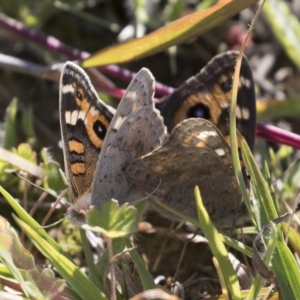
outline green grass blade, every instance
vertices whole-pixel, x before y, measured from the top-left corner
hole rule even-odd
[[[299,255],[300,255],[300,234],[292,227],[289,228],[288,224],[284,223],[282,224],[282,228],[285,234],[288,234],[288,242],[291,248],[295,252]]]
[[[254,191],[255,195],[258,195],[257,199],[260,209],[254,211],[260,215],[256,215],[256,221],[261,220],[257,224],[260,231],[265,224],[266,224],[271,220],[275,219],[278,217],[274,203],[271,197],[270,192],[266,183],[259,169],[256,164],[252,154],[245,140],[241,138],[241,144],[242,150],[244,154],[244,160],[250,175],[251,181],[251,185]],[[254,202],[254,207],[256,206]]]
[[[281,290],[284,299],[297,299],[296,295],[300,295],[300,284],[299,286],[300,278],[300,273],[295,260],[288,247],[284,242],[281,227],[280,225],[277,237],[277,242],[276,244],[277,248],[274,254],[272,262],[275,274]],[[261,222],[259,225],[262,227],[270,221],[277,218],[277,213],[267,185],[261,173],[256,164],[248,146],[243,138],[241,142],[243,152],[245,155],[245,162],[251,178],[252,186],[258,196],[259,197],[255,200],[259,202],[260,209],[258,211]]]
[[[232,96],[230,108],[230,138],[231,152],[233,161],[233,165],[238,183],[241,191],[242,197],[249,213],[249,215],[253,223],[255,223],[255,220],[253,216],[253,209],[249,198],[247,189],[242,171],[239,154],[238,149],[237,133],[236,126],[236,113],[237,95],[239,83],[239,78],[242,60],[243,46],[237,60],[233,79],[232,92]]]
[[[97,288],[80,269],[80,268],[73,264],[74,263],[59,252],[49,243],[44,239],[25,223],[19,219],[15,218],[15,220],[19,226],[23,229],[26,234],[38,249],[44,256],[48,258],[53,265],[60,274],[76,292],[83,299],[107,300],[106,296],[99,290]]]
[[[277,238],[277,244],[276,242],[277,249],[273,257],[273,263],[274,271],[282,293],[283,299],[299,299],[300,291],[300,274],[299,269],[295,260],[290,250],[285,243],[282,234],[279,234]]]
[[[148,290],[156,288],[156,286],[151,275],[147,269],[146,270],[145,264],[142,260],[140,255],[138,254],[136,250],[132,249],[129,253],[138,271],[141,282],[144,290]],[[130,240],[126,239],[127,248],[132,248],[132,244],[131,244]]]
[[[220,235],[220,239],[227,245],[232,248],[237,250],[241,253],[251,258],[252,256],[252,251],[251,247],[250,247],[239,241],[233,239],[225,235],[221,234]]]
[[[209,215],[206,210],[203,204],[199,189],[197,186],[195,189],[195,195],[198,214],[198,219],[205,236],[209,242],[209,246],[213,254],[219,263],[220,269],[226,284],[226,286],[231,295],[232,299],[241,299],[239,283],[235,272],[231,263],[228,258],[228,253],[225,246],[222,241],[217,230],[214,226],[210,219]]]
[[[86,236],[85,230],[79,229],[82,243],[82,248],[83,248],[86,261],[91,274],[91,277],[94,283],[99,289],[103,289],[103,286],[102,279],[94,263],[94,262],[91,250],[90,245]]]
[[[276,247],[277,246],[276,241],[276,240],[278,233],[277,226],[276,228],[275,224],[271,224],[270,228],[271,232],[269,235],[267,249],[263,256],[263,261],[267,267],[268,266],[269,266]],[[263,278],[258,274],[256,274],[255,278],[251,287],[248,295],[247,296],[247,300],[256,299],[257,299],[258,296],[265,282],[265,279]]]
[[[39,224],[27,213],[11,195],[4,189],[0,186],[0,192],[8,202],[20,219],[30,226],[36,232],[42,237],[54,248],[60,253],[64,253],[64,252],[57,242],[51,238],[44,229],[40,227],[40,224]]]
[[[264,13],[266,18],[271,26],[274,34],[282,45],[286,53],[300,70],[300,25],[299,21],[296,16],[292,13],[287,4],[286,1],[278,0],[268,0],[265,4],[264,9]]]

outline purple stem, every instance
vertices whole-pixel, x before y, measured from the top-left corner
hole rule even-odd
[[[257,123],[257,127],[256,134],[258,136],[266,139],[273,142],[287,145],[293,147],[297,149],[300,149],[300,136],[296,134],[279,128],[272,125]]]
[[[73,60],[81,60],[85,59],[90,56],[90,53],[73,48],[65,44],[56,38],[52,36],[47,36],[33,29],[28,29],[21,23],[3,14],[0,14],[0,27],[4,28],[25,39],[30,40],[54,52],[65,55],[68,59]],[[125,81],[130,82],[135,75],[135,73],[122,68],[116,65],[108,65],[100,68],[102,72],[113,76],[121,79]],[[173,88],[164,85],[156,82],[155,88],[157,93],[162,96],[166,96],[173,92]]]
[[[99,84],[96,83],[95,85],[93,82],[93,85],[96,90],[100,90],[100,91],[110,95],[117,99],[121,99],[125,93],[125,90],[123,89],[114,87],[114,88],[106,86]]]

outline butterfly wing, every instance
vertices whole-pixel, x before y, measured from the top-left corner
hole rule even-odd
[[[121,203],[141,200],[144,196],[128,179],[124,171],[125,167],[133,160],[152,151],[157,147],[160,146],[166,137],[167,131],[159,111],[154,108],[153,96],[154,94],[154,78],[148,69],[141,69],[136,75],[128,87],[125,94],[120,103],[109,127],[98,162],[92,189],[92,196],[91,200],[92,204],[98,208],[106,201],[115,198]]]
[[[128,176],[136,186],[147,193],[159,198],[166,204],[182,212],[197,220],[197,211],[195,206],[194,189],[196,185],[200,187],[201,194],[206,208],[216,226],[220,228],[231,227],[237,212],[240,208],[242,199],[232,165],[231,153],[230,148],[217,128],[208,121],[203,119],[196,119],[192,118],[184,121],[175,127],[166,143],[151,153],[137,159],[130,163],[126,170]],[[162,212],[162,208],[158,207],[159,211]],[[163,212],[171,217],[170,213]]]
[[[215,56],[198,74],[188,80],[157,106],[163,116],[169,132],[179,123],[188,118],[203,118],[208,120],[218,128],[224,137],[229,136],[229,113],[231,97],[232,79],[237,58],[239,53],[236,51],[228,51],[228,52]],[[250,148],[253,149],[255,139],[256,117],[255,97],[254,84],[251,70],[247,59],[243,56],[240,73],[240,81],[237,99],[237,127],[245,138]]]
[[[74,201],[86,193],[90,192],[97,161],[102,147],[105,136],[114,113],[114,109],[108,106],[102,101],[99,98],[88,77],[82,69],[71,62],[67,62],[62,70],[60,84],[60,122],[64,153],[64,157],[67,179],[70,184]]]

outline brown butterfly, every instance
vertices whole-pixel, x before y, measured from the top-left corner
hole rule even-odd
[[[204,203],[216,225],[220,228],[229,227],[241,203],[241,197],[233,170],[230,149],[227,142],[229,135],[229,110],[231,95],[231,81],[238,52],[228,52],[214,58],[200,73],[190,79],[159,105],[160,112],[154,108],[153,100],[154,88],[154,78],[148,70],[142,69],[131,82],[115,113],[99,99],[88,78],[80,68],[71,63],[67,63],[62,72],[60,88],[60,112],[66,170],[76,203],[74,207],[68,212],[72,216],[94,204],[99,209],[105,201],[115,198],[121,203],[138,201],[151,193],[169,205],[182,211],[195,219],[196,213],[193,191],[195,185],[199,185],[202,192]],[[243,57],[238,95],[237,121],[239,130],[245,137],[251,148],[253,147],[256,117],[253,79],[247,60]],[[168,135],[164,122],[171,133]]]

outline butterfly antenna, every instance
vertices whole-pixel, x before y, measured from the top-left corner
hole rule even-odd
[[[57,225],[63,221],[66,217],[64,217],[59,220],[55,222],[48,225],[44,225],[36,228],[37,229],[45,229],[50,228]]]
[[[49,219],[50,217],[53,213],[57,206],[62,200],[63,197],[67,194],[67,190],[64,190],[59,196],[54,203],[43,220],[41,224],[41,226],[45,226],[45,225]],[[72,205],[69,202],[65,201],[63,202],[67,203],[70,207]]]
[[[26,178],[22,175],[21,176],[22,171],[18,171],[14,170],[10,171],[11,170],[7,170],[6,172],[11,174],[26,182],[39,189],[46,192],[47,191],[43,188],[35,184]],[[26,173],[27,175],[27,172]]]
[[[146,193],[146,197],[139,200],[130,202],[131,204],[135,204],[148,199],[150,197],[154,195],[154,194],[159,188],[161,184],[162,180],[160,179],[159,183],[155,190],[151,193]]]
[[[8,171],[8,173],[9,173],[30,184],[31,185],[56,198],[56,195],[50,191],[45,189],[42,187],[34,183],[29,180],[24,176],[20,173],[25,173],[21,171],[12,170],[14,171]],[[26,174],[28,174],[27,171]]]
[[[147,192],[147,198],[146,199],[150,197],[151,196],[153,196],[160,187],[162,182],[162,178],[161,180],[160,178],[158,186],[156,188],[153,192],[149,194]]]

